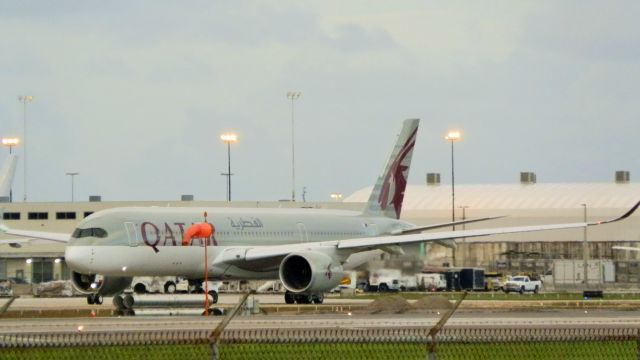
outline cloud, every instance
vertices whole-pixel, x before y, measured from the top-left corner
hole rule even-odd
[[[325,200],[330,192],[349,192],[373,183],[403,118],[423,117],[410,182],[422,184],[425,171],[441,172],[445,182],[449,167],[448,148],[440,137],[450,127],[461,127],[466,137],[459,145],[460,182],[511,182],[523,168],[538,172],[538,179],[561,181],[609,180],[612,165],[632,170],[640,165],[635,155],[635,134],[640,130],[634,101],[640,81],[636,55],[636,6],[544,2],[462,3],[403,2],[392,6],[384,2],[209,2],[141,1],[26,3],[0,3],[0,47],[11,50],[0,54],[0,82],[11,85],[0,88],[0,134],[22,132],[22,109],[15,96],[23,92],[37,97],[29,107],[31,187],[34,201],[67,199],[65,171],[78,170],[79,198],[98,193],[109,199],[174,199],[183,193],[192,193],[199,199],[224,199],[226,150],[216,137],[225,130],[238,131],[241,141],[232,148],[235,199],[266,200],[286,198],[290,192],[290,103],[284,94],[292,89],[304,92],[295,105],[298,192],[306,185],[310,199]]]

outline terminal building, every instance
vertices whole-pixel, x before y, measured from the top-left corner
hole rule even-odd
[[[573,229],[459,239],[456,251],[437,245],[429,245],[410,248],[405,257],[385,256],[381,261],[387,266],[421,263],[428,267],[478,267],[507,274],[532,273],[549,276],[544,285],[569,288],[583,284],[585,250],[588,260],[587,280],[590,285],[602,287],[637,287],[640,283],[640,253],[611,249],[615,245],[638,247],[640,242],[640,214],[634,214],[630,218],[618,223],[581,229]],[[640,200],[640,183],[631,183],[628,172],[618,172],[610,183],[575,183],[547,184],[537,183],[533,173],[522,173],[520,183],[475,185],[455,184],[455,220],[485,217],[504,216],[498,219],[460,226],[455,230],[560,223],[571,223],[600,220],[618,217]],[[11,228],[71,233],[78,221],[96,211],[108,208],[129,206],[252,207],[289,207],[361,210],[371,191],[370,187],[357,191],[340,202],[307,203],[299,202],[223,202],[193,201],[193,196],[183,196],[182,201],[126,202],[102,202],[99,196],[92,196],[88,202],[60,203],[4,203],[3,222]],[[18,248],[9,244],[0,245],[0,279],[10,277],[36,282],[69,278],[69,271],[64,262],[64,244],[35,240]],[[427,185],[408,185],[401,214],[404,220],[420,225],[451,222],[452,216],[451,185],[440,183],[438,174],[427,174]],[[2,234],[0,240],[10,238]]]

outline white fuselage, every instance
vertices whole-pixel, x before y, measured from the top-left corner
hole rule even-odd
[[[271,259],[245,266],[217,261],[229,254],[255,247],[304,243],[370,237],[386,234],[397,229],[411,227],[408,223],[394,219],[363,216],[360,212],[309,209],[158,208],[157,208],[117,208],[96,213],[81,222],[66,248],[65,259],[70,268],[78,273],[114,276],[166,276],[173,275],[197,278],[203,277],[205,262],[205,242],[209,277],[213,279],[276,279],[280,259]],[[206,221],[214,225],[214,234],[208,239],[194,239],[185,246],[181,245],[184,233],[192,224],[205,222],[204,212],[208,214]],[[342,252],[334,247],[327,247],[326,251],[349,267],[348,259],[352,252]],[[357,266],[360,261],[351,261],[352,266]],[[87,229],[102,229],[97,231]]]

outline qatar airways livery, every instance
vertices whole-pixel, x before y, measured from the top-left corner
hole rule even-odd
[[[360,265],[382,252],[402,253],[402,245],[429,242],[455,247],[455,239],[500,234],[584,227],[622,220],[635,211],[640,202],[619,218],[600,222],[559,224],[457,231],[423,232],[452,225],[492,219],[485,218],[419,227],[399,219],[419,124],[419,119],[405,120],[387,163],[378,179],[363,211],[307,209],[263,209],[147,207],[115,208],[97,212],[81,221],[72,234],[51,233],[2,228],[9,235],[66,242],[65,261],[73,272],[72,279],[76,288],[87,294],[89,303],[101,303],[103,295],[115,295],[129,286],[133,276],[182,276],[196,282],[204,278],[205,268],[211,280],[234,280],[279,279],[287,290],[284,296],[287,303],[321,303],[325,292],[337,286],[345,276],[345,271]]]

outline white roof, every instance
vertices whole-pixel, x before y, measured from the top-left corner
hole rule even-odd
[[[455,189],[456,206],[468,206],[474,209],[561,209],[580,208],[582,204],[588,204],[589,208],[625,209],[630,207],[640,200],[640,183],[628,183],[624,184],[610,183],[558,183],[554,184],[478,184],[474,185],[456,184]],[[438,210],[451,209],[451,186],[446,184],[432,186],[422,185],[408,185],[405,194],[403,210]],[[366,202],[371,192],[372,186],[357,191],[344,199],[345,202]]]

